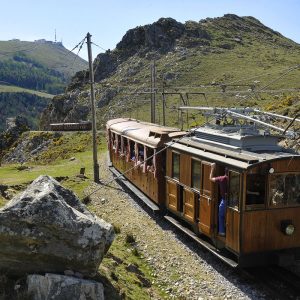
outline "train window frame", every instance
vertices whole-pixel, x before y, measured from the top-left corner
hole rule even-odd
[[[267,200],[268,206],[270,209],[285,208],[298,207],[300,206],[300,202],[296,203],[288,203],[288,202],[277,205],[272,204],[272,201],[271,196],[272,198],[271,189],[272,189],[271,184],[271,178],[277,176],[284,176],[286,177],[290,175],[297,175],[299,178],[299,182],[300,180],[300,173],[298,172],[282,172],[278,173],[268,174],[268,187]],[[278,189],[275,191],[278,192]],[[288,191],[290,190],[288,189],[287,189]],[[285,191],[282,192],[285,193]],[[299,185],[294,185],[297,186]]]
[[[261,209],[265,209],[268,201],[267,202],[268,187],[267,189],[268,182],[268,178],[265,174],[253,173],[248,173],[247,175],[246,173],[245,184],[245,210],[252,210]],[[263,203],[247,203],[248,197],[248,195],[251,196],[251,193],[254,197],[256,194],[254,193],[257,192],[257,191],[251,188],[251,190],[248,189],[248,178],[251,176],[260,176],[264,177],[264,188]],[[256,195],[258,196],[261,194]]]
[[[213,163],[206,161],[203,160],[201,164],[201,188],[200,193],[201,195],[211,199],[213,196],[213,189],[212,182],[209,178],[212,166]],[[204,175],[205,171],[204,170],[207,166],[210,168],[208,173]],[[207,180],[204,179],[208,178],[207,179]],[[207,182],[207,186],[206,184]]]
[[[191,180],[190,184],[192,189],[198,192],[200,192],[202,185],[202,161],[200,159],[192,157],[191,160],[191,169],[190,167],[191,173]],[[200,164],[199,171],[199,186],[194,185],[194,182],[193,169],[194,171],[193,164],[195,162]]]
[[[240,172],[233,170],[228,169],[228,186],[227,203],[227,207],[234,210],[239,211],[240,211],[241,204],[242,198],[241,188],[242,186],[242,177]],[[234,201],[231,199],[234,197],[231,197],[231,181],[233,173],[234,175],[238,175],[238,191],[237,196],[238,194],[238,199]]]
[[[178,152],[172,151],[172,164],[171,166],[172,170],[171,174],[173,179],[178,180],[176,181],[180,181],[180,153]],[[177,156],[178,158],[178,176],[175,176],[174,171],[174,157]]]

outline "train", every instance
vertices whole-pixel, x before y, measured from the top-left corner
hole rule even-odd
[[[88,131],[92,129],[92,123],[89,121],[80,121],[82,122],[66,123],[54,123],[50,124],[50,130],[53,131]]]
[[[185,131],[128,118],[116,118],[108,121],[106,125],[109,156],[112,170],[137,191],[142,194],[142,200],[155,211],[159,211],[168,220],[222,260],[233,267],[249,267],[274,264],[287,266],[300,258],[300,155],[279,145],[280,135],[274,135],[267,131],[262,132],[251,122],[240,124],[220,124],[219,120],[214,123]],[[224,218],[224,228],[221,235],[220,231],[221,215],[220,204],[225,199]],[[218,180],[225,177],[226,192]]]

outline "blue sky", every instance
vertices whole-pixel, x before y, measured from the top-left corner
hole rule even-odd
[[[207,17],[220,17],[227,13],[232,13],[242,16],[252,16],[258,19],[267,26],[300,43],[300,0],[247,0],[159,0],[123,0],[97,0],[25,0],[1,0],[1,20],[2,28],[0,32],[0,40],[7,40],[15,38],[22,40],[32,41],[38,39],[54,40],[55,28],[57,33],[57,40],[62,40],[65,47],[71,49],[84,38],[87,32],[91,33],[94,42],[105,49],[113,49],[128,29],[141,25],[150,24],[162,17],[171,17],[181,22],[189,20],[198,21]],[[93,57],[102,50],[93,47]],[[86,48],[79,54],[86,59]]]

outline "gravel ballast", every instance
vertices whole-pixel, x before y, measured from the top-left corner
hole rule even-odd
[[[92,205],[99,216],[108,222],[119,225],[122,232],[129,233],[135,237],[137,247],[142,256],[151,266],[154,271],[154,276],[157,284],[163,288],[171,299],[264,299],[268,297],[261,291],[255,283],[250,280],[241,278],[236,271],[232,269],[176,229],[159,215],[153,213],[140,201],[126,193],[119,185],[114,182],[109,184],[110,188],[94,184],[86,193],[90,193],[96,189],[100,189],[91,196]],[[113,178],[107,167],[107,162],[102,158],[100,179],[104,178],[106,183]]]

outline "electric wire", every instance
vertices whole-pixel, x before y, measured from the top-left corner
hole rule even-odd
[[[188,137],[188,136],[193,134],[196,130],[200,128],[202,126],[199,126],[192,129],[184,135],[178,139],[177,140],[173,140],[170,144],[159,150],[154,154],[149,157],[142,162],[141,161],[141,165],[145,163],[149,160],[156,156],[160,153],[164,151],[170,147],[184,138]],[[136,166],[134,166],[130,168],[121,173],[117,176],[110,180],[106,182],[101,183],[101,186],[93,191],[84,196],[84,199],[86,199],[103,188],[103,187],[108,186],[113,182],[116,181],[132,170],[138,167]]]
[[[86,37],[76,46],[70,51],[72,51],[78,47],[78,51],[75,57],[74,58],[73,62],[70,69],[73,70],[73,67],[76,60],[77,59],[80,52],[86,39]]]
[[[257,93],[264,92],[262,91],[266,92],[265,89],[271,85],[273,83],[281,79],[287,75],[291,72],[299,68],[300,66],[300,64],[299,64],[297,65],[296,65],[287,69],[287,71],[279,76],[273,80],[272,80],[267,84],[258,90],[254,91]],[[247,97],[246,95],[246,99],[243,99],[238,103],[241,104],[241,102],[248,99],[249,98],[249,94]],[[250,94],[251,95],[253,92]]]
[[[92,43],[92,44],[101,49],[104,51],[108,51],[107,50],[93,42]]]

